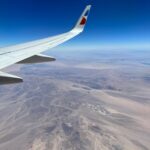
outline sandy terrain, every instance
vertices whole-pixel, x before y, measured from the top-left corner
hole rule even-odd
[[[78,55],[70,54],[71,57],[62,58],[59,54],[55,54],[60,59],[57,61],[52,63],[32,65],[19,65],[11,67],[5,71],[24,77],[24,82],[23,83],[11,85],[0,85],[0,150],[149,150],[150,144],[150,116],[150,65],[147,53],[134,53],[129,52],[124,54],[116,52],[117,53],[108,52],[104,55],[101,51],[100,54],[79,57]],[[88,57],[93,58],[89,61]]]

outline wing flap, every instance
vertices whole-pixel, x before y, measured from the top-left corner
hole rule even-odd
[[[30,64],[35,63],[48,62],[54,61],[57,60],[53,57],[48,56],[40,54],[39,55],[35,55],[31,57],[26,59],[19,62],[17,63],[20,64]]]
[[[17,76],[6,73],[2,72],[0,72],[0,84],[10,84],[23,82],[23,79]]]

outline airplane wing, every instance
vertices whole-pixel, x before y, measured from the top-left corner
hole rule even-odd
[[[13,46],[2,48],[0,50],[0,69],[7,67],[16,63],[34,63],[41,62],[52,61],[56,59],[54,58],[40,54],[45,51],[55,47],[65,42],[81,33],[84,29],[86,23],[90,10],[91,6],[89,5],[88,5],[83,12],[77,23],[74,28],[70,31],[66,33],[61,34],[56,36],[50,37],[43,39],[30,42]],[[3,84],[10,83],[14,83],[22,81],[22,78],[12,75],[6,73],[0,72],[0,80],[5,83]]]

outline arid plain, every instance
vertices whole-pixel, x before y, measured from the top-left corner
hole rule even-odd
[[[0,85],[0,150],[149,150],[150,146],[150,51],[129,51],[123,50],[105,51],[101,50],[82,51],[53,51],[49,54],[56,56],[57,61],[51,63],[47,63],[32,65],[15,65],[4,70],[6,71],[23,77],[25,82],[12,85]]]

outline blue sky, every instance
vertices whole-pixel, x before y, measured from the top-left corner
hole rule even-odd
[[[85,6],[88,4],[92,4],[92,8],[86,28],[84,33],[80,36],[61,46],[61,48],[101,48],[134,48],[132,47],[141,48],[150,48],[150,8],[150,0],[81,0],[27,0],[1,0],[0,5],[0,45],[2,46],[14,44],[42,38],[53,35],[65,32],[69,30],[73,27]]]

